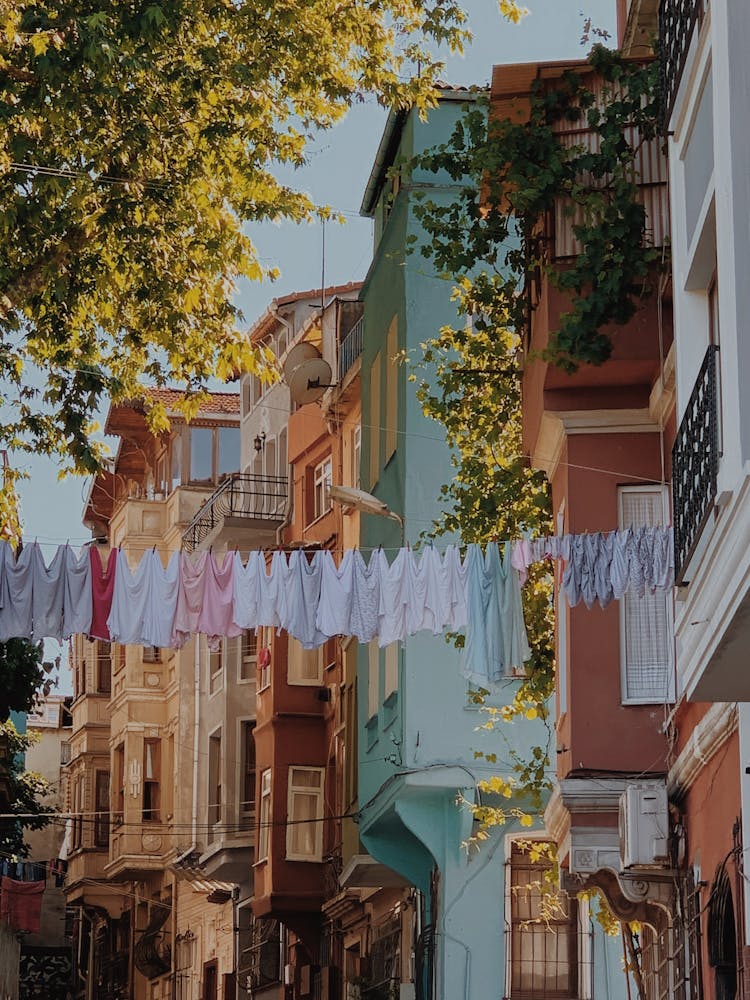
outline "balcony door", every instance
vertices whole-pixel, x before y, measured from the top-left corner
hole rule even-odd
[[[216,960],[204,964],[203,971],[203,989],[202,1000],[218,1000],[218,966]]]

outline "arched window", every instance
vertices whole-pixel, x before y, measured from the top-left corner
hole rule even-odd
[[[735,918],[730,881],[724,862],[717,869],[712,887],[708,911],[707,941],[709,964],[714,968],[716,1000],[734,1000],[737,996],[737,947]]]

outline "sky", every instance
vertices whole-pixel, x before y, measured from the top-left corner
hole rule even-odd
[[[386,119],[386,112],[373,101],[353,108],[342,122],[319,138],[310,149],[309,164],[284,178],[309,193],[317,203],[329,205],[344,215],[346,224],[327,223],[325,238],[325,284],[341,284],[362,279],[366,274],[372,250],[372,222],[358,216],[361,200]],[[450,84],[488,84],[493,64],[578,58],[586,54],[580,43],[584,15],[592,18],[593,24],[615,34],[615,0],[525,0],[532,11],[518,26],[508,25],[498,13],[496,0],[463,0],[475,39],[462,57],[451,57],[442,78]],[[263,312],[272,298],[297,290],[320,287],[322,268],[322,225],[267,224],[250,228],[263,265],[279,267],[282,276],[276,281],[243,285],[237,300],[248,326]],[[60,481],[54,461],[39,457],[22,463],[30,477],[20,487],[24,539],[38,539],[49,559],[54,544],[82,543],[90,537],[80,523],[88,479],[70,478]]]

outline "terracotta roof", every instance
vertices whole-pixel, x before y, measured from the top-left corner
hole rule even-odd
[[[199,413],[236,414],[240,412],[240,397],[238,393],[211,392],[209,398],[201,402]],[[155,402],[162,402],[169,413],[174,407],[183,394],[180,390],[161,388],[148,388],[144,393],[142,401],[149,398]]]

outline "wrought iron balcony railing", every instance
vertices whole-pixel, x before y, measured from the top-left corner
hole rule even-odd
[[[717,491],[717,480],[719,456],[719,399],[717,365],[718,346],[710,345],[705,356],[677,434],[672,454],[675,563],[676,584],[686,583],[685,574],[688,563],[712,510]]]
[[[360,317],[352,329],[341,342],[339,350],[339,365],[338,380],[340,382],[362,353],[363,347],[364,321],[364,317]]]
[[[250,520],[277,522],[283,519],[288,497],[288,479],[284,477],[267,476],[250,474],[234,474],[225,479],[198,512],[182,535],[183,548],[191,551],[198,547],[225,518],[246,518]]]
[[[675,102],[695,27],[701,21],[709,0],[661,0],[659,11],[659,48],[661,91],[661,107],[662,127],[666,130]]]

